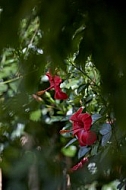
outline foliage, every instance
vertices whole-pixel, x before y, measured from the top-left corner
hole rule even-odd
[[[10,1],[2,0],[0,6],[0,50],[1,54],[0,67],[0,145],[1,161],[0,165],[3,175],[3,188],[6,189],[41,189],[68,189],[69,176],[72,189],[79,189],[86,188],[86,184],[91,184],[95,181],[100,188],[104,185],[116,179],[120,181],[118,188],[121,189],[125,184],[125,159],[126,155],[125,148],[125,137],[126,133],[125,128],[125,116],[126,112],[125,97],[126,88],[125,85],[125,74],[126,70],[125,65],[125,49],[126,49],[124,20],[125,22],[125,10],[122,8],[123,2],[112,4],[108,1],[97,0],[83,1],[70,0],[68,1],[41,1],[37,0],[33,1]],[[98,136],[95,142],[82,146],[77,139],[81,137],[77,133],[73,133],[73,127],[70,118],[82,106],[84,112],[91,114],[92,122],[90,128]],[[68,98],[58,98],[54,95],[56,90],[61,93],[67,94]],[[71,173],[71,167],[79,169]],[[51,71],[51,75],[47,75],[47,71]],[[61,77],[56,80],[55,76]]]

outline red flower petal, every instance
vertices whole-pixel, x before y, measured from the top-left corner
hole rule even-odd
[[[81,161],[70,169],[71,172],[78,170],[80,168],[82,168],[84,164],[88,162],[88,158],[86,157],[84,157]]]
[[[79,162],[79,163],[72,167],[71,170],[71,171],[75,171],[83,166],[82,162]]]
[[[68,98],[67,94],[61,91],[56,91],[55,94],[54,98],[56,99],[63,100]]]
[[[49,71],[48,73],[47,71],[46,76],[48,76],[50,84],[50,86],[53,88],[57,88],[55,87],[59,86],[62,81],[62,79],[58,76],[57,75],[53,76],[52,75]]]
[[[73,135],[77,135],[75,134],[82,130],[84,130],[84,127],[82,122],[75,121],[74,123],[73,121],[73,127],[72,132],[73,130]]]
[[[54,98],[57,99],[63,100],[68,98],[67,94],[63,92],[59,86],[58,85],[55,89],[55,93]]]
[[[55,75],[53,79],[54,81],[55,87],[54,88],[58,86],[59,86],[62,81],[62,80],[59,76]]]
[[[47,71],[46,75],[49,79],[51,89],[52,88],[54,88],[54,78],[49,71],[48,73]]]
[[[97,136],[96,136],[95,132],[91,131],[86,131],[82,130],[84,131],[79,131],[76,135],[78,139],[80,145],[82,146],[91,145],[97,140]]]
[[[92,120],[91,115],[87,113],[83,113],[79,115],[78,118],[78,119],[82,121],[84,125],[84,130],[87,131],[91,128]]]
[[[81,108],[78,109],[77,112],[74,113],[70,118],[71,121],[78,121],[78,117],[80,113],[81,114],[83,110],[82,106]]]
[[[96,142],[97,138],[96,133],[92,131],[88,131],[87,134],[87,143],[86,141],[87,145],[91,145]]]
[[[87,139],[87,135],[84,130],[82,130],[75,135],[77,136],[80,146],[86,146],[87,145],[86,140]]]

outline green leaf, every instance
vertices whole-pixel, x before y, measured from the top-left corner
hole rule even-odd
[[[92,122],[93,124],[102,117],[101,114],[93,114],[92,117]]]
[[[70,145],[72,146],[70,146],[66,148],[64,148],[61,150],[64,155],[67,156],[71,157],[75,156],[76,150],[77,150],[76,146]]]
[[[98,151],[98,146],[100,145],[97,144],[95,145],[94,145],[91,151],[91,154],[92,156],[97,155]]]
[[[1,85],[0,83],[0,94],[2,94],[2,93],[7,91],[8,87],[8,85],[4,84]]]
[[[103,149],[101,153],[99,162],[103,162],[104,159],[106,159],[107,155],[111,156],[107,153],[110,153],[110,146],[108,146],[104,149]]]
[[[32,112],[31,112],[30,116],[30,120],[35,121],[36,121],[40,120],[41,114],[41,110],[37,110]]]
[[[78,152],[78,159],[79,159],[84,156],[87,152],[89,152],[91,148],[87,147],[88,146],[83,146],[82,148],[81,146]]]
[[[92,95],[90,95],[87,97],[86,98],[85,100],[86,104],[91,102],[93,99]]]
[[[65,84],[65,88],[69,89],[70,88],[74,89],[78,87],[78,80],[76,79],[69,79],[67,84]]]
[[[54,122],[61,121],[63,117],[61,116],[52,116],[50,120],[52,122]]]
[[[101,145],[104,146],[105,146],[110,139],[112,134],[111,130],[109,133],[105,134],[102,138],[102,140]]]
[[[64,148],[66,148],[76,141],[78,140],[75,138],[74,138],[72,139],[66,144]]]
[[[77,93],[81,93],[83,91],[87,88],[89,84],[83,84],[79,86],[77,90]]]
[[[17,91],[17,82],[18,81],[9,83],[10,88],[15,92]]]
[[[104,125],[103,123],[101,130],[100,129],[100,134],[104,135],[110,132],[111,132],[111,125],[109,123],[105,123]]]

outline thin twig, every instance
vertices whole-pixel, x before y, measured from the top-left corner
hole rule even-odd
[[[25,77],[30,74],[37,71],[39,69],[35,69],[37,70],[34,70],[30,72],[29,73],[22,76],[22,75],[12,79],[7,80],[3,82],[0,82],[0,85],[7,84],[15,81]]]
[[[89,79],[91,80],[89,81],[92,81],[94,85],[98,87],[99,89],[99,86],[94,82],[96,81],[92,80],[92,78],[85,72],[80,68],[75,66],[71,61],[72,66],[73,66],[77,69],[84,75]]]

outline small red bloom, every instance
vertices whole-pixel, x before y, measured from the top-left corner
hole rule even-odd
[[[53,89],[55,90],[55,93],[54,98],[56,99],[63,100],[68,98],[67,94],[62,91],[60,87],[60,85],[62,81],[62,80],[59,76],[55,75],[54,76],[49,72],[47,72],[46,75],[48,77],[50,85],[47,89],[37,92],[37,95],[41,95],[48,90]]]
[[[70,173],[71,172],[78,170],[78,169],[83,167],[84,164],[88,162],[88,157],[84,157],[81,161],[70,169]]]
[[[78,139],[80,145],[82,146],[91,145],[96,141],[97,137],[95,133],[96,132],[94,132],[90,130],[92,122],[92,119],[90,114],[86,113],[82,113],[83,109],[84,108],[80,108],[79,110],[70,117],[70,119],[73,123],[73,127],[72,132],[73,130],[73,135],[75,135]]]

